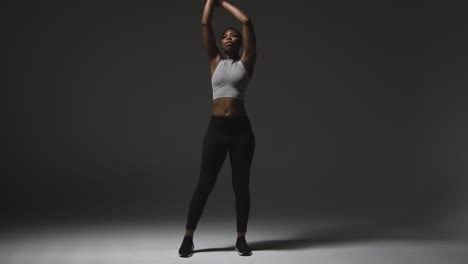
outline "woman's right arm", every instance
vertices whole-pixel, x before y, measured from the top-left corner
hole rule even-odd
[[[202,18],[202,30],[203,44],[204,48],[207,53],[210,65],[211,74],[213,73],[216,66],[219,61],[222,57],[220,53],[216,44],[216,41],[213,29],[211,25],[212,14],[215,6],[220,5],[216,2],[219,0],[206,0]]]

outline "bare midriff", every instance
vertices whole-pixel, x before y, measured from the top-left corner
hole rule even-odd
[[[218,98],[214,100],[213,101],[213,109],[212,114],[216,116],[223,116],[227,117],[242,116],[247,115],[245,108],[244,103],[242,100],[235,98],[225,97],[221,97],[223,98]]]

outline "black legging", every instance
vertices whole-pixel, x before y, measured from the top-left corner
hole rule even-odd
[[[250,169],[255,147],[255,139],[248,116],[235,116],[229,117],[212,115],[207,129],[204,136],[200,172],[198,182],[190,202],[188,216],[186,224],[187,229],[195,230],[209,196],[212,191],[217,179],[217,178],[228,151],[229,153],[232,171],[232,182],[235,198],[237,228],[237,232],[246,232],[250,208],[250,200],[249,181]]]

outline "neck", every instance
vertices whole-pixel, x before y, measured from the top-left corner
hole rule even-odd
[[[238,54],[232,54],[226,53],[226,59],[231,59],[236,60],[240,58]]]

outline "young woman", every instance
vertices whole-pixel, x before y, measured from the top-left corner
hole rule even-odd
[[[230,157],[232,172],[232,181],[235,197],[237,229],[236,251],[243,256],[248,256],[252,254],[251,250],[247,244],[245,237],[250,208],[249,175],[255,147],[255,138],[251,126],[250,120],[245,109],[244,101],[249,81],[252,79],[254,66],[256,62],[256,40],[252,21],[243,11],[225,0],[204,0],[205,4],[202,19],[202,26],[203,44],[208,56],[213,94],[213,105],[211,118],[203,140],[201,167],[198,182],[190,202],[185,233],[179,252],[180,257],[192,257],[194,247],[193,240],[193,235],[208,198],[215,184],[218,174],[228,152]],[[211,24],[212,13],[215,7],[223,7],[242,23],[243,36],[235,29],[230,27],[225,30],[221,38],[221,44],[225,57],[221,54],[217,47],[214,33]],[[243,43],[243,51],[241,57],[238,53]]]

